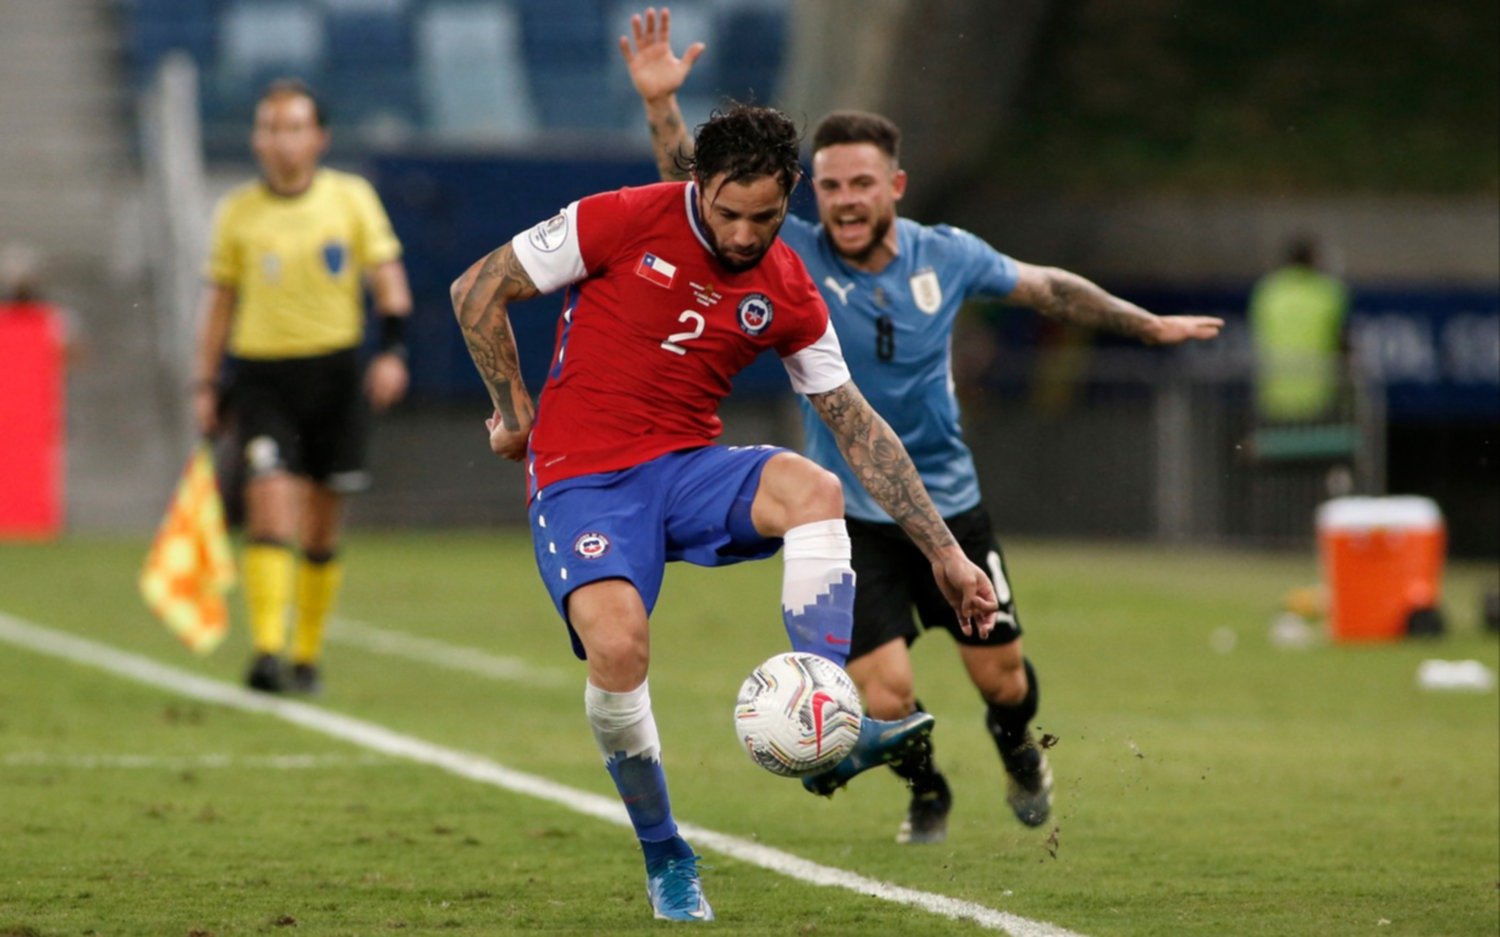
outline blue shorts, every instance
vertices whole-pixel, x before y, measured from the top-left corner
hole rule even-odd
[[[625,579],[636,587],[649,615],[659,595],[666,562],[683,561],[710,567],[769,557],[779,551],[782,539],[764,537],[756,531],[751,520],[751,507],[766,461],[785,450],[774,446],[734,447],[712,446],[669,453],[632,468],[571,478],[547,486],[532,499],[529,514],[537,566],[557,610],[568,625],[575,655],[584,660],[585,652],[567,617],[567,596],[578,587],[604,579]]]

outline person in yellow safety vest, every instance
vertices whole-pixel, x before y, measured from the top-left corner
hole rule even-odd
[[[1340,280],[1319,268],[1318,244],[1313,237],[1300,236],[1289,242],[1285,265],[1264,275],[1254,286],[1249,303],[1249,321],[1256,355],[1255,396],[1257,413],[1264,422],[1310,422],[1330,416],[1339,395],[1344,357],[1347,351],[1348,290]]]

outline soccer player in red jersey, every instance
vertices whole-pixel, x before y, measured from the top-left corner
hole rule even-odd
[[[968,559],[937,512],[901,442],[851,382],[823,301],[798,257],[776,237],[800,174],[797,130],[789,118],[770,108],[735,105],[698,128],[691,179],[585,197],[480,259],[452,284],[452,298],[463,335],[495,406],[488,425],[493,452],[528,464],[532,536],[539,570],[587,668],[586,711],[597,742],[646,855],[648,895],[657,918],[711,920],[694,856],[672,818],[648,688],[648,622],[668,560],[715,566],[784,553],[783,614],[792,647],[845,663],[851,630],[854,581],[839,481],[801,455],[775,447],[722,447],[717,408],[736,374],[761,352],[772,351],[831,430],[863,485],[921,548],[964,630],[985,634],[994,626],[997,602],[987,573]],[[508,310],[510,303],[567,288],[549,375],[537,407],[522,381]],[[919,712],[897,723],[866,719],[846,773],[888,762],[924,742],[932,717]]]
[[[1218,317],[1155,315],[1066,270],[1016,261],[967,231],[897,217],[908,179],[899,162],[901,132],[889,119],[868,112],[837,111],[820,121],[813,136],[812,183],[818,202],[819,224],[789,218],[780,236],[799,256],[824,294],[849,367],[878,411],[914,453],[921,478],[970,557],[991,572],[1000,601],[997,627],[982,637],[950,626],[945,602],[912,562],[921,556],[873,500],[849,489],[846,462],[819,419],[803,406],[805,455],[843,477],[854,568],[861,579],[848,665],[868,712],[891,720],[919,709],[908,647],[927,631],[951,630],[968,676],[984,705],[984,723],[997,748],[1006,779],[1006,800],[1019,822],[1039,828],[1051,812],[1052,773],[1047,757],[1029,729],[1040,704],[1036,671],[1022,650],[1022,629],[1003,554],[981,496],[977,470],[966,442],[952,380],[953,324],[967,300],[983,297],[1030,309],[1074,326],[1111,331],[1163,346],[1214,338],[1224,324]],[[692,42],[679,58],[671,51],[670,10],[650,8],[631,18],[631,34],[618,43],[645,109],[658,166],[664,180],[685,179],[681,158],[692,152],[676,97],[705,44]],[[896,836],[901,843],[943,842],[953,794],[930,748],[891,765],[910,790],[909,808]],[[836,770],[802,779],[807,789],[832,795],[847,778]]]

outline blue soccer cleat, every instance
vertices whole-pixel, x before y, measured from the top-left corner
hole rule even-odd
[[[859,774],[871,768],[901,760],[926,749],[935,720],[931,714],[920,710],[902,719],[890,721],[873,719],[867,716],[862,719],[859,737],[850,755],[827,771],[801,778],[804,788],[812,793],[823,796],[830,796]]]
[[[648,866],[647,893],[656,919],[686,921],[712,921],[714,914],[703,893],[697,864],[699,856],[691,855],[684,858],[668,859],[653,867]]]

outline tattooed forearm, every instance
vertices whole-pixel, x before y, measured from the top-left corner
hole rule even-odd
[[[954,543],[954,538],[933,504],[904,446],[889,425],[875,412],[851,381],[832,391],[808,396],[809,401],[832,432],[845,458],[861,483],[877,502],[905,531],[926,556],[932,557],[936,550]]]
[[[663,181],[680,181],[690,178],[686,168],[689,164],[691,144],[686,135],[680,113],[674,110],[664,115],[649,117],[648,122],[659,172]]]
[[[1027,304],[1048,317],[1094,329],[1105,330],[1150,341],[1154,335],[1155,316],[1135,305],[1112,295],[1087,279],[1065,270],[1047,267],[1042,273],[1044,279]]]
[[[522,382],[516,345],[508,314],[508,303],[538,295],[537,289],[507,243],[475,264],[453,284],[450,293],[463,338],[505,427],[510,430],[519,430],[522,421],[531,419],[529,398]]]
[[[690,178],[689,168],[691,164],[692,142],[686,130],[680,110],[674,105],[662,112],[657,112],[648,107],[648,122],[655,156],[660,176],[663,181],[684,181]]]

